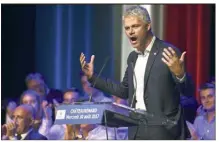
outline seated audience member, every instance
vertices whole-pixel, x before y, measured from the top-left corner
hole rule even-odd
[[[215,120],[216,122],[215,115],[215,85],[211,83],[207,83],[202,86],[201,87],[199,91],[200,96],[201,104],[205,113],[202,115],[197,116],[194,122],[194,129],[190,129],[191,135],[193,140],[215,140],[216,138],[216,129]]]
[[[71,89],[67,89],[64,93],[63,100],[63,104],[71,104],[75,102],[78,102],[80,99],[80,93],[78,89],[76,88],[69,88]]]
[[[35,112],[34,108],[30,105],[21,105],[17,107],[13,113],[13,122],[10,122],[4,125],[3,126],[3,130],[5,134],[4,140],[46,140],[46,137],[43,136],[33,129],[33,125],[35,117]]]
[[[202,115],[206,112],[205,111],[203,107],[203,105],[200,105],[197,109],[196,114],[198,115]],[[215,84],[215,77],[211,77],[210,82],[210,83]]]
[[[90,101],[95,102],[110,102],[114,101],[109,97],[106,97],[104,94],[104,93],[97,89],[91,86],[91,85],[88,81],[87,76],[84,75],[83,72],[80,72],[81,78],[81,82],[83,90],[86,95],[87,96],[91,96],[92,93],[92,98],[91,98],[92,100]]]
[[[5,98],[7,99],[2,99],[1,102],[1,125],[6,124],[4,123],[8,123],[6,122],[12,120],[10,119],[12,114],[14,110],[17,106],[16,101],[13,101],[17,99],[13,99],[9,98],[11,99]]]
[[[51,107],[48,106],[48,102],[44,100],[40,106],[40,100],[39,96],[37,92],[33,90],[27,90],[26,92],[25,90],[21,96],[21,104],[28,104],[32,106],[35,110],[36,114],[36,117],[34,125],[34,129],[39,131],[39,133],[45,136],[47,135],[48,131],[50,128],[52,124],[52,112]]]
[[[48,88],[48,86],[46,84],[44,77],[39,73],[31,73],[29,74],[28,74],[25,80],[27,88],[29,89],[33,89],[34,90],[40,94],[40,99],[43,100],[47,100],[49,104],[52,104],[53,103],[53,99],[55,99],[60,103],[64,102],[63,101],[63,94],[60,90],[56,89]]]
[[[12,122],[12,117],[13,113],[17,106],[16,102],[12,101],[10,101],[7,106],[6,113],[6,124],[10,122]]]
[[[58,140],[58,139],[60,140],[73,138],[74,136],[68,133],[67,132],[65,137],[65,131],[68,131],[65,129],[69,129],[70,132],[71,130],[71,128],[78,132],[79,132],[79,127],[71,125],[60,125],[54,124],[49,130],[47,137],[50,140]],[[74,88],[69,88],[71,89],[67,89],[64,93],[63,100],[63,104],[73,104],[74,102],[78,102],[80,98],[80,93],[78,89]],[[55,102],[56,106],[61,105],[57,103],[59,102]]]

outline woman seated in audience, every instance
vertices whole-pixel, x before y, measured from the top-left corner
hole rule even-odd
[[[20,98],[20,103],[23,104],[28,104],[33,106],[35,110],[36,114],[36,119],[34,123],[34,129],[37,129],[41,135],[42,134],[43,136],[47,136],[47,134],[53,122],[52,121],[52,110],[50,106],[49,108],[47,101],[43,100],[44,101],[40,102],[40,98],[38,93],[36,91],[32,90],[27,90],[23,92]]]

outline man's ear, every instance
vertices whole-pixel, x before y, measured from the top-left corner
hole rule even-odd
[[[151,28],[151,23],[147,23],[149,24],[146,24],[147,31],[149,31]]]

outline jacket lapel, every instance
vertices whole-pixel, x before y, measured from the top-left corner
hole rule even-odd
[[[157,37],[150,52],[147,63],[145,71],[144,82],[144,91],[145,93],[147,82],[148,82],[148,78],[151,70],[151,66],[152,67],[156,57],[157,56],[159,51],[158,48],[159,46],[158,45],[159,43]]]
[[[33,132],[33,131],[33,130],[29,132],[31,133],[28,133],[24,139],[25,140],[31,140],[31,136]]]

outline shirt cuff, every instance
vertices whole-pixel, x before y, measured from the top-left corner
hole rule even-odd
[[[178,80],[179,82],[180,83],[184,82],[186,76],[186,72],[182,78],[178,78],[176,75],[177,82]]]

